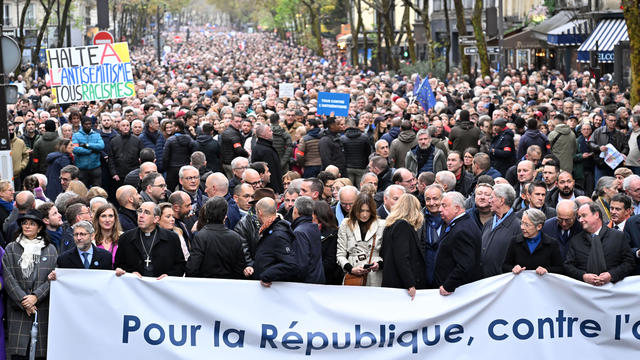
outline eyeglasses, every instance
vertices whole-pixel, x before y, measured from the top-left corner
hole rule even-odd
[[[150,185],[153,187],[159,187],[165,189],[163,188],[167,188],[167,185],[165,184],[160,184],[158,185]]]
[[[183,178],[188,181],[195,181],[199,179],[199,177],[197,176],[192,176],[188,177]]]
[[[65,182],[70,182],[71,180],[71,178],[59,177],[59,180]]]
[[[249,166],[240,166],[233,168],[233,170],[245,170],[249,168]]]
[[[255,186],[261,184],[262,182],[262,180],[257,180],[259,181],[251,182],[245,181],[245,183],[251,185],[251,186]]]
[[[136,212],[139,216],[140,215],[144,213],[146,215],[150,215],[148,216],[152,215],[152,212],[149,210],[144,209],[140,208],[136,210]]]
[[[86,237],[91,234],[84,232],[80,233],[74,233],[73,236],[75,238]]]

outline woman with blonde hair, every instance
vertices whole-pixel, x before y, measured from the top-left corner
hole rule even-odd
[[[71,180],[69,184],[67,191],[71,191],[77,195],[82,199],[86,201],[87,193],[88,195],[88,190],[85,185],[81,181],[77,180]]]
[[[383,259],[379,254],[383,235],[385,220],[377,218],[375,199],[367,194],[359,194],[354,202],[348,217],[344,219],[340,225],[338,232],[337,250],[336,255],[338,264],[345,272],[358,277],[366,277],[366,286],[380,286],[382,279],[380,271]]]
[[[382,241],[383,245],[381,252],[385,259],[385,263],[383,271],[382,286],[387,287],[407,289],[409,295],[413,301],[417,289],[427,288],[428,284],[425,254],[422,238],[424,220],[419,201],[416,197],[410,194],[403,194],[396,203],[387,217]]]
[[[109,203],[98,208],[93,217],[92,224],[95,230],[93,239],[97,247],[107,250],[112,254],[112,264],[115,260],[115,256],[118,248],[118,239],[123,232],[119,220],[117,210],[114,205]]]

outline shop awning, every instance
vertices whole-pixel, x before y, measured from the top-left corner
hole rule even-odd
[[[604,19],[599,22],[596,28],[584,43],[578,48],[578,62],[589,62],[589,52],[598,49],[598,58],[600,63],[614,63],[614,47],[621,41],[629,41],[626,23],[624,19]]]
[[[571,21],[551,30],[547,35],[547,41],[550,45],[561,46],[576,46],[582,44],[587,37],[587,27],[588,23],[586,19],[577,20]]]

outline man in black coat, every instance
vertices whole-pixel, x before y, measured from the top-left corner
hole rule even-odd
[[[633,273],[635,266],[635,260],[630,246],[623,233],[617,230],[608,228],[604,223],[602,214],[599,207],[592,201],[578,208],[578,218],[583,228],[583,233],[575,235],[571,238],[565,261],[565,271],[567,275],[595,286],[600,286],[612,282],[616,282]]]
[[[146,202],[141,204],[138,210],[138,227],[122,234],[119,240],[114,267],[133,273],[140,277],[145,276],[152,276],[161,279],[167,276],[183,276],[186,263],[179,238],[176,233],[157,227],[161,213],[160,209],[154,202]]]
[[[173,192],[178,184],[178,173],[181,167],[189,164],[191,154],[195,151],[196,144],[189,134],[184,133],[185,123],[179,119],[174,121],[174,127],[176,132],[166,140],[163,151],[163,165],[166,172],[166,179],[167,189]]]
[[[577,212],[578,208],[575,202],[570,200],[561,200],[556,207],[557,212],[557,216],[546,220],[542,230],[545,234],[553,238],[557,239],[560,247],[562,258],[565,259],[567,250],[569,246],[569,240],[574,236],[582,233],[582,226],[578,220],[577,222]]]
[[[295,236],[295,246],[296,256],[299,260],[298,263],[306,266],[306,269],[301,269],[300,278],[301,281],[306,283],[325,284],[325,277],[322,259],[322,236],[317,224],[312,222],[312,218],[314,210],[314,202],[310,197],[304,196],[300,196],[295,201],[292,214],[293,220],[291,227]]]
[[[473,187],[475,182],[475,178],[472,174],[464,170],[463,166],[464,164],[462,154],[455,150],[449,152],[447,159],[447,170],[451,172],[455,175],[456,179],[455,191],[459,192],[465,196],[469,196],[469,194],[473,191]]]
[[[114,190],[122,185],[127,174],[133,170],[139,167],[139,155],[143,147],[142,143],[138,137],[131,134],[130,129],[130,124],[128,120],[122,120],[119,124],[119,134],[115,136],[110,140],[110,144],[108,149],[109,159],[108,164]]]
[[[264,124],[257,127],[256,131],[256,135],[258,138],[252,150],[251,158],[251,162],[263,161],[266,162],[271,174],[268,186],[273,189],[276,194],[280,194],[284,192],[284,189],[282,183],[282,177],[280,165],[280,160],[276,151],[272,144],[273,133],[270,127]]]
[[[221,155],[221,149],[218,141],[214,140],[212,136],[213,132],[213,125],[209,123],[204,123],[202,126],[202,134],[198,135],[196,139],[196,150],[203,152],[206,158],[206,168],[212,172],[222,172]]]
[[[476,223],[465,211],[463,194],[455,192],[444,193],[440,209],[440,214],[446,225],[441,233],[440,246],[436,258],[434,279],[436,286],[440,283],[439,290],[441,295],[446,296],[454,292],[457,287],[479,279],[481,274],[480,262],[481,250],[481,233]]]
[[[116,190],[116,198],[120,206],[118,209],[118,217],[123,231],[127,231],[137,227],[137,215],[136,210],[142,202],[142,198],[135,188],[130,185],[124,185]]]
[[[357,126],[355,119],[349,118],[346,122],[347,128],[344,134],[340,137],[345,156],[347,170],[350,178],[353,184],[359,184],[362,176],[366,173],[370,155],[372,151],[372,147],[368,136],[363,133]]]
[[[295,237],[287,222],[277,217],[277,207],[274,199],[270,198],[262,198],[255,206],[257,216],[261,225],[260,232],[260,239],[256,249],[254,264],[254,277],[260,280],[261,284],[266,287],[270,287],[273,281],[295,281],[299,279],[299,269],[296,263],[294,251],[294,245]]]
[[[501,118],[494,121],[493,126],[493,131],[494,135],[491,142],[490,154],[491,160],[491,165],[502,174],[505,175],[510,166],[514,165],[516,161],[516,150],[514,147],[514,132],[506,126],[507,122],[506,119]]]
[[[198,224],[203,227],[197,232],[193,239],[189,259],[186,265],[186,276],[194,277],[237,279],[244,279],[243,271],[245,264],[240,236],[235,232],[226,228],[224,224],[228,206],[224,198],[217,196],[207,200],[201,211],[204,224]]]
[[[339,168],[342,177],[347,177],[348,175],[346,165],[346,159],[342,143],[340,139],[340,135],[344,130],[344,120],[329,116],[325,122],[325,131],[323,136],[319,142],[319,148],[322,164],[322,169],[326,169],[326,166],[333,165]]]
[[[636,266],[633,275],[640,275],[640,231],[637,230],[640,229],[640,215],[634,215],[627,220],[624,230],[624,234],[629,243],[632,250],[632,253],[635,259]]]
[[[61,254],[57,259],[57,267],[61,268],[90,269],[112,270],[112,255],[109,251],[99,248],[92,244],[91,238],[94,231],[92,224],[88,221],[80,221],[72,226],[73,230],[73,236],[76,247],[68,250]]]
[[[227,113],[223,115],[223,120],[229,120],[229,125],[220,136],[221,151],[223,168],[228,178],[231,178],[233,174],[231,166],[231,162],[237,157],[248,157],[249,155],[243,146],[243,138],[240,129],[243,118],[240,113],[235,113],[231,114]]]

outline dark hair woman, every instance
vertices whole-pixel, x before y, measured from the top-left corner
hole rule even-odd
[[[327,202],[322,200],[317,200],[314,204],[313,222],[317,224],[321,232],[322,250],[322,258],[325,275],[326,284],[331,285],[341,285],[344,275],[343,270],[338,266],[336,258],[338,231],[338,226],[333,212]]]
[[[60,172],[63,167],[73,164],[74,160],[72,152],[73,146],[70,139],[61,139],[58,144],[58,148],[56,152],[51,153],[47,155],[46,160],[48,164],[46,173],[47,179],[47,187],[44,194],[50,199],[54,200],[62,191],[62,187],[60,177],[61,176]]]
[[[57,253],[54,245],[49,242],[42,214],[36,210],[30,210],[25,214],[21,215],[17,220],[19,227],[14,241],[8,244],[2,260],[2,264],[5,288],[9,297],[7,307],[7,319],[9,336],[6,346],[6,352],[9,358],[17,357],[28,358],[29,352],[29,340],[33,313],[37,311],[40,324],[35,352],[35,357],[44,359],[46,355],[48,327],[49,295],[50,284],[48,280],[48,274],[56,267]]]
[[[381,246],[385,220],[377,218],[376,209],[376,203],[370,195],[363,193],[358,195],[347,218],[342,223],[339,228],[338,234],[337,251],[336,255],[338,264],[347,272],[356,276],[367,276],[366,286],[380,286],[382,279],[381,269],[382,259],[379,254]]]

